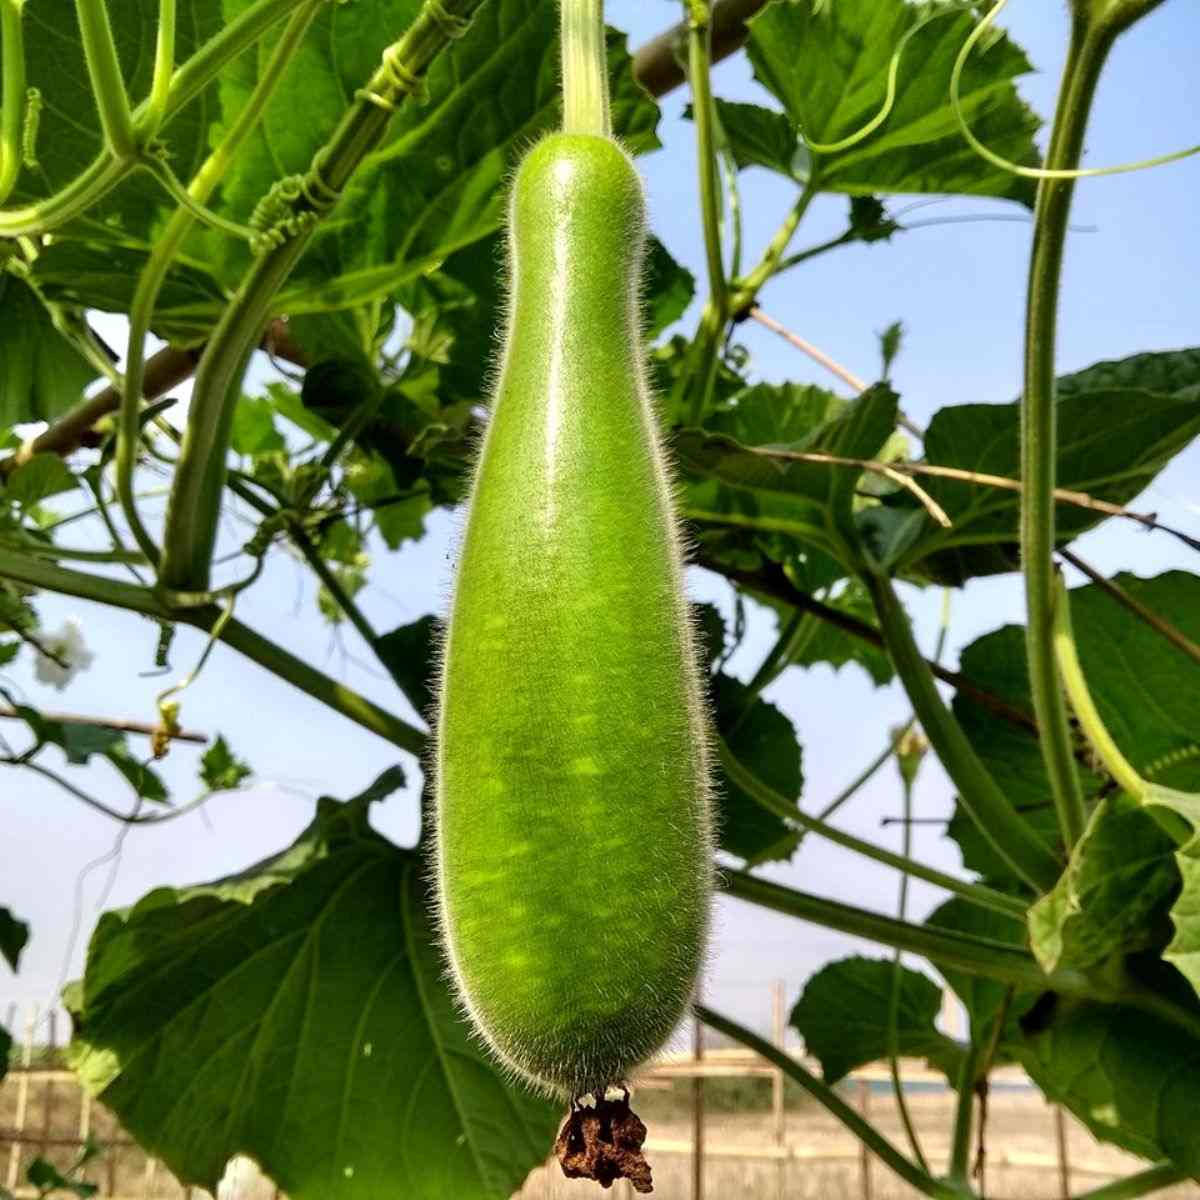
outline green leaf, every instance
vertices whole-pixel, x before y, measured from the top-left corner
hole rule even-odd
[[[1144,777],[1164,787],[1185,792],[1200,791],[1200,677],[1182,653],[1095,584],[1070,591],[1072,621],[1080,660],[1100,716],[1123,754]],[[1058,846],[1057,824],[1038,744],[1029,729],[1006,720],[960,690],[952,705],[975,749],[1004,792],[1051,845]],[[1024,632],[1021,626],[1007,626],[977,639],[961,654],[961,674],[1027,718],[1031,715],[1025,661]],[[1200,641],[1200,577],[1176,570],[1148,579],[1122,574],[1113,581],[1141,604],[1165,618],[1193,641]],[[1012,875],[984,845],[966,818],[956,816],[949,832],[962,847],[966,866],[994,879],[1008,879]],[[1085,798],[1099,794],[1103,778],[1080,768]]]
[[[34,455],[14,470],[9,476],[0,494],[4,499],[27,508],[37,504],[48,497],[69,491],[78,485],[74,475],[58,455],[51,453],[40,453]]]
[[[73,1180],[62,1174],[57,1167],[44,1158],[38,1157],[28,1167],[26,1175],[30,1184],[42,1190],[42,1193],[64,1191],[84,1199],[96,1195],[99,1189],[98,1185]]]
[[[681,430],[672,443],[683,471],[715,481],[733,491],[688,493],[684,506],[689,515],[705,511],[744,512],[749,519],[739,523],[789,534],[841,558],[846,543],[858,541],[851,517],[859,471],[826,463],[780,459],[769,452],[774,449],[823,454],[852,459],[872,459],[894,432],[898,397],[885,385],[875,385],[839,410],[837,414],[786,445],[747,446],[729,436],[690,429]],[[795,395],[795,410],[806,421],[821,401],[818,394]]]
[[[931,927],[968,934],[1004,945],[1025,948],[1027,941],[1026,929],[1022,921],[955,897],[939,906],[925,922]],[[982,1045],[1004,1005],[1009,988],[1002,983],[948,967],[934,961],[934,965],[967,1009],[971,1024],[972,1041]],[[1037,1000],[1040,992],[1023,990],[1015,993],[1008,1004],[1007,1028],[1027,1012]]]
[[[835,1084],[854,1069],[888,1057],[888,1016],[896,967],[893,962],[856,956],[830,963],[810,978],[789,1019],[804,1039],[806,1051],[820,1061],[825,1081]],[[932,1068],[942,1071],[954,1082],[962,1053],[960,1045],[936,1030],[934,1023],[941,1007],[941,991],[927,976],[901,966],[896,1048],[901,1056],[926,1058]]]
[[[351,803],[322,800],[316,819],[289,850],[240,874],[207,886],[153,891],[131,910],[103,915],[90,944],[85,977],[72,1002],[75,1033],[69,1056],[81,1079],[148,1151],[161,1158],[180,1179],[214,1191],[230,1156],[251,1155],[290,1197],[350,1200],[366,1195],[507,1198],[546,1154],[559,1116],[554,1106],[507,1085],[455,1011],[431,924],[426,867],[421,854],[396,848],[367,826],[367,805],[398,785],[394,771]]]
[[[235,453],[248,456],[256,456],[284,450],[286,446],[285,440],[276,427],[274,421],[274,406],[267,398],[242,396],[235,407],[232,432],[232,447]]]
[[[952,701],[952,710],[982,762],[1011,804],[1050,847],[1061,851],[1059,829],[1052,798],[1047,785],[1041,749],[1033,732],[1032,705],[1029,695],[1023,626],[1006,626],[974,640],[960,655],[960,674],[1008,706],[1014,714],[1027,720],[1025,725],[1003,717],[965,691],[959,690]],[[965,867],[989,879],[1017,887],[1023,885],[959,804],[946,832],[959,845]],[[1102,781],[1095,775],[1080,776],[1085,795],[1094,795]]]
[[[682,316],[695,295],[695,279],[691,273],[674,259],[658,239],[651,236],[647,244],[643,289],[643,305],[645,313],[646,337],[652,339]]]
[[[23,201],[36,199],[67,186],[99,153],[104,146],[75,14],[56,5],[28,4],[23,13],[28,86],[39,89],[43,102],[36,145],[37,170],[23,169],[15,196]],[[158,183],[139,170],[128,177],[99,207],[55,233],[57,239],[78,235],[126,244],[138,237],[150,248],[155,220],[164,209],[175,207]],[[128,94],[136,99],[149,95],[155,57],[158,7],[135,0],[108,0],[106,5]],[[219,114],[215,87],[210,87],[177,113],[162,132],[170,148],[170,164],[180,177],[188,180],[208,153],[210,127]],[[179,7],[176,23],[176,61],[181,63],[224,27],[227,16],[218,0],[197,0]],[[114,280],[115,288],[126,288],[129,281]]]
[[[798,801],[803,786],[802,755],[792,723],[786,715],[770,703],[758,698],[749,702],[749,688],[738,680],[719,672],[712,679],[712,700],[717,730],[734,756],[742,765],[786,799]],[[733,783],[717,764],[718,780],[720,849],[745,859],[748,865],[790,858],[799,843],[799,834]]]
[[[757,78],[783,105],[790,119],[814,143],[839,142],[864,127],[883,107],[889,63],[902,37],[930,12],[929,5],[915,6],[900,0],[839,0],[818,10],[804,0],[772,4],[750,22],[748,53]],[[813,153],[812,172],[821,189],[855,193],[954,193],[1005,197],[1032,204],[1033,183],[983,161],[962,137],[949,101],[949,79],[954,60],[975,22],[975,16],[946,5],[942,15],[928,22],[910,38],[900,61],[895,104],[881,127],[851,147],[825,154]],[[1020,98],[1012,81],[1032,69],[1023,52],[1002,35],[971,55],[962,75],[962,108],[977,137],[1002,156],[1027,166],[1038,162],[1034,139],[1040,121]]]
[[[1029,910],[1031,948],[1046,972],[1071,967],[1085,970],[1103,963],[1115,954],[1131,952],[1159,942],[1168,907],[1179,891],[1179,875],[1174,862],[1175,842],[1137,801],[1122,794],[1102,800],[1094,809],[1082,838],[1074,847],[1067,868],[1056,886]]]
[[[60,747],[70,765],[86,765],[94,754],[105,758],[126,780],[135,793],[143,799],[163,803],[168,800],[168,792],[158,775],[131,753],[124,733],[106,727],[78,722],[64,722],[46,718],[36,709],[28,705],[13,702],[11,697],[7,697],[14,710],[27,725],[39,744]]]
[[[207,790],[212,791],[231,790],[238,787],[253,774],[252,768],[233,754],[223,736],[218,735],[217,739],[203,754],[200,761],[200,778]]]
[[[0,956],[6,961],[13,972],[17,972],[20,955],[29,938],[29,927],[27,923],[16,918],[7,907],[0,906]]]
[[[1126,506],[1200,431],[1200,350],[1186,350],[1136,356],[1123,362],[1103,363],[1058,381],[1058,486]],[[943,507],[953,522],[951,529],[936,528],[905,492],[890,502],[919,521],[922,536],[893,555],[897,570],[920,573],[938,582],[957,585],[974,576],[1015,570],[1018,565],[1019,491],[919,475],[918,481]],[[924,442],[926,463],[1016,479],[1020,477],[1019,404],[961,405],[942,409],[931,419]],[[1063,544],[1107,518],[1105,513],[1061,502],[1056,508],[1057,535]]]
[[[280,297],[280,307],[289,313],[360,305],[369,298],[391,294],[397,286],[494,233],[503,222],[507,180],[518,157],[538,134],[556,125],[560,113],[558,10],[540,0],[496,0],[478,10],[467,33],[436,58],[427,76],[425,103],[403,105],[391,122],[386,142],[366,159]],[[334,5],[320,16],[269,107],[257,136],[223,187],[233,212],[247,212],[279,176],[306,170],[312,154],[327,138],[356,89],[363,86],[384,47],[408,25],[418,9],[417,0],[385,0],[381,5]],[[614,33],[608,38],[613,129],[635,154],[656,147],[657,108],[633,79],[623,37]],[[227,275],[235,279],[249,252],[226,241]],[[225,84],[226,110],[233,111],[233,91],[244,96],[249,78]]]
[[[22,644],[20,640],[13,640],[11,641],[0,642],[0,667],[6,666],[15,660]]]
[[[1098,1137],[1152,1161],[1168,1158],[1190,1175],[1200,1174],[1200,1140],[1195,1137],[1195,1115],[1200,1109],[1200,1040],[1161,1019],[1129,1007],[1060,1000],[1047,1028],[1013,1049],[1019,1060],[1050,1101],[1063,1104]]]
[[[795,177],[807,170],[808,156],[801,150],[795,126],[786,114],[757,105],[723,100],[717,98],[716,107],[721,127],[737,167],[761,166],[789,177]]]
[[[434,701],[433,684],[438,621],[433,615],[426,615],[407,625],[399,627],[380,637],[374,646],[377,657],[403,692],[415,711],[423,715],[431,714]]]
[[[5,315],[0,327],[0,428],[25,422],[52,420],[79,402],[84,388],[96,377],[96,372],[82,355],[54,326],[49,313],[29,286],[12,275],[0,272],[0,307]]]
[[[131,307],[138,280],[148,261],[152,246],[138,247],[101,242],[56,240],[41,251],[33,266],[33,275],[43,295],[49,300],[81,308],[91,308],[109,312],[127,313]],[[175,262],[167,273],[159,293],[152,325],[157,334],[174,340],[189,341],[206,336],[212,320],[195,314],[214,311],[224,304],[225,294],[212,275],[193,262]]]
[[[748,446],[771,446],[799,448],[799,444],[823,426],[845,414],[849,402],[827,389],[815,385],[787,382],[782,384],[761,383],[738,390],[705,418],[705,429],[726,434]]]
[[[835,670],[853,662],[866,672],[876,686],[882,686],[894,678],[894,668],[885,650],[866,641],[850,635],[814,614],[807,614],[794,649],[788,659],[789,664],[806,668],[821,664],[829,665]],[[874,608],[869,596],[860,582],[854,580],[847,583],[833,596],[824,601],[827,607],[855,618],[871,626],[875,625]]]

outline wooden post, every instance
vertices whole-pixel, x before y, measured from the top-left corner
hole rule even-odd
[[[786,1147],[785,1080],[783,1071],[777,1068],[772,1074],[772,1102],[774,1142],[780,1152],[776,1172],[776,1200],[784,1200],[786,1188],[787,1161],[783,1153]],[[774,1044],[782,1051],[785,1047],[785,986],[783,980],[775,980],[772,985],[772,1020]]]
[[[43,1082],[43,1104],[41,1133],[38,1154],[45,1156],[52,1131],[55,1094],[55,1087],[52,1077],[48,1076]],[[49,1059],[47,1064],[50,1069],[56,1069],[57,1031],[57,1013],[52,1007],[48,1013],[49,1023]]]
[[[17,1093],[14,1120],[14,1139],[10,1147],[10,1151],[6,1185],[9,1191],[15,1191],[18,1184],[22,1152],[22,1138],[27,1118],[28,1098],[34,1034],[38,1013],[37,1005],[30,1005],[25,1028],[25,1040],[21,1057],[23,1070],[17,1080]]]
[[[862,1200],[872,1200],[872,1182],[871,1157],[865,1143],[860,1142],[859,1147]],[[868,1080],[860,1078],[858,1082],[859,1102],[859,1108],[864,1117],[869,1117],[870,1109],[870,1085]]]
[[[1069,1200],[1071,1193],[1071,1177],[1068,1146],[1068,1134],[1064,1112],[1061,1107],[1055,1106],[1055,1119],[1060,1192],[1064,1200]]]
[[[698,1073],[692,1079],[692,1200],[703,1200],[704,1192],[704,1080]],[[698,1064],[703,1058],[703,1026],[698,1016],[694,1018],[693,1041],[693,1059]]]
[[[157,1173],[158,1164],[156,1159],[148,1157],[146,1161],[144,1170],[142,1192],[144,1200],[149,1200],[154,1194],[154,1186]]]

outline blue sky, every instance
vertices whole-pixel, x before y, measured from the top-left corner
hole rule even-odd
[[[203,814],[128,836],[110,890],[108,867],[80,872],[112,849],[116,829],[43,781],[8,770],[0,778],[5,827],[1,900],[33,923],[33,940],[16,979],[0,965],[0,1020],[7,999],[44,1001],[80,969],[85,941],[106,890],[105,907],[128,904],[156,885],[195,882],[236,870],[287,843],[310,819],[316,795],[352,795],[398,758],[392,748],[221,647],[184,699],[185,725],[226,735],[258,771],[256,787],[214,800]],[[765,310],[866,379],[878,368],[877,331],[903,317],[907,338],[893,377],[907,411],[920,424],[944,404],[1010,401],[1018,391],[1022,305],[1030,226],[1011,222],[927,227],[880,245],[842,249],[768,285],[760,299]],[[1200,158],[1153,171],[1085,181],[1078,188],[1072,234],[1065,273],[1059,356],[1063,371],[1137,351],[1200,345],[1200,241],[1196,216]],[[1200,59],[1200,9],[1188,0],[1170,0],[1119,44],[1097,101],[1087,162],[1101,164],[1137,159],[1196,142],[1200,120],[1193,68]],[[767,695],[793,718],[805,751],[805,807],[817,810],[870,760],[909,710],[898,688],[877,689],[854,668],[787,673]],[[818,964],[856,949],[885,953],[815,927],[723,900],[705,990],[715,1004],[764,1029],[770,1014],[769,980],[786,979],[789,1003]],[[162,681],[138,676],[152,659],[156,628],[137,617],[46,596],[39,603],[48,629],[78,615],[97,662],[61,696],[34,682],[26,664],[6,673],[6,682],[43,707],[149,719]],[[364,693],[403,712],[405,704],[348,627],[335,638],[314,614],[312,583],[300,565],[279,555],[239,607],[238,616]],[[693,126],[678,119],[685,97],[678,92],[663,101],[662,150],[642,159],[654,231],[703,280],[703,251],[695,199]],[[436,514],[423,543],[378,560],[362,606],[382,631],[444,608],[457,515]],[[811,838],[794,861],[767,872],[798,887],[884,911],[893,911],[898,876]],[[1065,5],[1015,0],[1004,20],[1040,70],[1020,83],[1023,94],[1044,115],[1052,102],[1066,34]],[[1152,574],[1174,566],[1197,567],[1170,539],[1112,523],[1080,540],[1078,551],[1104,569]],[[948,658],[980,633],[1022,617],[1019,579],[1006,577],[979,582],[954,597]],[[1200,452],[1193,446],[1138,501],[1167,521],[1200,536]],[[754,169],[742,176],[749,257],[761,248],[793,200],[791,185]],[[737,334],[751,352],[753,379],[830,382],[813,363],[749,322]],[[898,828],[880,829],[879,817],[899,812],[898,783],[890,766],[844,812],[845,827],[898,848]],[[677,17],[678,5],[613,0],[608,17],[638,45]],[[375,810],[375,825],[402,843],[414,838],[418,767],[409,759],[410,788]],[[721,97],[767,102],[741,57],[718,66],[713,84]],[[845,201],[818,200],[796,240],[798,248],[841,231]],[[952,792],[936,764],[928,762],[917,786],[920,815],[947,814]],[[758,613],[732,668],[748,676],[771,644],[774,621]],[[952,870],[958,854],[935,826],[917,829],[917,855]],[[942,597],[909,591],[922,641],[931,648]],[[164,767],[181,800],[193,794],[194,754],[181,750]],[[729,589],[719,579],[691,569],[690,594],[728,606]],[[955,201],[931,208],[921,216],[1020,211],[985,201]],[[199,635],[181,629],[173,657],[179,671],[203,648]],[[910,908],[918,919],[939,901],[941,893],[917,883]],[[123,800],[115,779],[94,771],[96,794]],[[121,323],[104,317],[99,328],[121,345]]]

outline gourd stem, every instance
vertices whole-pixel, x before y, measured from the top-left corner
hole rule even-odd
[[[296,7],[296,0],[258,0],[201,47],[172,74],[165,109],[164,123],[202,91],[223,68]],[[137,164],[138,159],[119,160],[106,148],[91,164],[58,192],[32,204],[0,212],[0,238],[45,233],[73,219],[93,205],[125,177]],[[145,103],[133,112],[135,126],[143,117],[149,105]]]
[[[292,210],[293,219],[271,231],[275,242],[254,262],[217,324],[197,368],[189,418],[167,512],[160,583],[169,590],[206,591],[220,508],[232,419],[245,366],[269,318],[275,296],[308,245],[322,216],[331,209],[359,163],[383,139],[393,111],[420,88],[429,65],[453,37],[461,36],[483,0],[427,0],[403,38],[385,50],[380,65],[323,147],[315,153]]]
[[[89,77],[108,151],[117,162],[132,161],[138,153],[138,144],[127,92],[122,77],[105,0],[76,0],[79,28]]]
[[[1091,695],[1078,657],[1071,620],[1069,594],[1061,577],[1057,577],[1053,602],[1053,648],[1064,687],[1082,731],[1102,764],[1121,788],[1140,801],[1144,795],[1146,783],[1117,747],[1103,721]]]
[[[959,793],[960,802],[992,846],[1020,878],[1041,893],[1053,888],[1061,869],[1056,857],[1011,804],[975,752],[959,724],[938,693],[933,675],[915,642],[908,618],[889,578],[878,569],[866,569],[862,576],[874,604],[887,648],[920,724]]]
[[[156,44],[156,54],[151,89],[146,108],[137,125],[138,134],[143,144],[157,133],[165,117],[168,95],[175,64],[176,20],[176,0],[160,0]]]
[[[964,1191],[936,1179],[911,1161],[854,1108],[841,1098],[833,1088],[812,1074],[782,1049],[773,1045],[731,1019],[703,1005],[696,1004],[695,1014],[706,1024],[751,1049],[778,1068],[842,1123],[869,1149],[899,1176],[922,1194],[940,1200],[962,1200]]]
[[[227,620],[219,639],[304,693],[409,753],[419,756],[425,752],[426,734],[316,669],[236,619]],[[209,631],[224,611],[214,604],[180,611],[172,610],[152,590],[108,577],[99,577],[43,561],[25,554],[0,548],[0,579],[8,579],[34,587],[140,613],[161,620],[176,621]]]
[[[886,865],[911,874],[979,906],[1008,915],[1019,921],[1024,919],[1027,906],[1017,898],[1008,896],[984,885],[967,882],[911,859],[907,854],[899,855],[829,825],[819,818],[808,815],[764,782],[737,759],[723,739],[718,741],[718,756],[729,779],[763,808],[787,823],[813,833],[845,848]]]
[[[711,50],[711,12],[708,0],[688,0],[688,70],[692,99],[693,119],[696,130],[699,182],[711,305],[715,312],[718,329],[723,330],[728,314],[728,288],[723,259],[721,235],[721,197],[717,156],[715,104],[711,88],[710,72]]]
[[[969,1152],[971,1140],[975,1077],[979,1061],[980,1049],[973,1041],[965,1048],[956,1085],[957,1097],[948,1176],[950,1181],[969,1191]]]
[[[0,62],[3,74],[3,86],[0,98],[0,199],[2,203],[11,192],[19,175],[22,162],[22,135],[25,100],[26,76],[22,16],[23,0],[0,0]]]
[[[893,955],[893,967],[886,1028],[887,1056],[895,1103],[916,1163],[928,1174],[929,1168],[907,1101],[900,1069],[899,1018],[903,980],[903,951],[896,949]],[[912,808],[913,776],[904,770],[902,762],[901,776],[903,800],[902,858],[912,860]],[[907,920],[910,871],[906,866],[901,872],[897,910],[897,918],[901,921]]]
[[[1069,851],[1081,835],[1086,820],[1081,787],[1075,765],[1065,702],[1053,651],[1055,512],[1057,429],[1054,382],[1057,316],[1064,248],[1074,187],[1073,179],[1042,179],[1038,188],[1026,307],[1023,397],[1021,407],[1021,502],[1020,539],[1027,608],[1026,649],[1031,695],[1042,752],[1064,842]],[[1115,34],[1093,29],[1087,16],[1077,8],[1045,165],[1051,169],[1073,169],[1079,165],[1086,127],[1096,87]]]
[[[561,47],[564,132],[607,136],[611,133],[603,0],[561,0]]]
[[[1047,975],[1029,953],[1014,946],[957,931],[926,925],[918,925],[784,886],[743,871],[723,869],[721,878],[726,894],[840,932],[921,955],[934,964],[1020,987],[1040,990],[1051,989],[1066,993],[1100,998],[1096,982],[1080,970],[1062,969]]]
[[[179,248],[196,219],[188,208],[179,207],[171,217],[141,273],[130,310],[130,326],[127,363],[119,415],[116,472],[118,498],[134,538],[152,563],[159,563],[160,551],[139,516],[134,489],[134,472],[140,435],[140,410],[145,368],[145,342],[159,292]],[[246,139],[260,119],[268,101],[324,0],[310,0],[292,15],[248,99],[219,145],[211,152],[188,186],[188,194],[197,204],[205,204],[223,177]]]
[[[1189,1173],[1170,1163],[1163,1163],[1122,1179],[1101,1186],[1078,1195],[1074,1200],[1135,1200],[1187,1180]]]

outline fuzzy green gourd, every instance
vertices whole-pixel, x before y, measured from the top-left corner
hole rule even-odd
[[[541,1087],[573,1098],[617,1083],[664,1043],[685,1011],[704,952],[713,875],[705,717],[681,578],[681,557],[668,476],[644,369],[638,294],[645,238],[643,190],[632,161],[610,137],[557,132],[535,144],[516,172],[509,211],[510,295],[508,326],[491,418],[480,455],[446,634],[437,736],[438,903],[446,950],[459,998],[479,1033],[505,1065]]]

